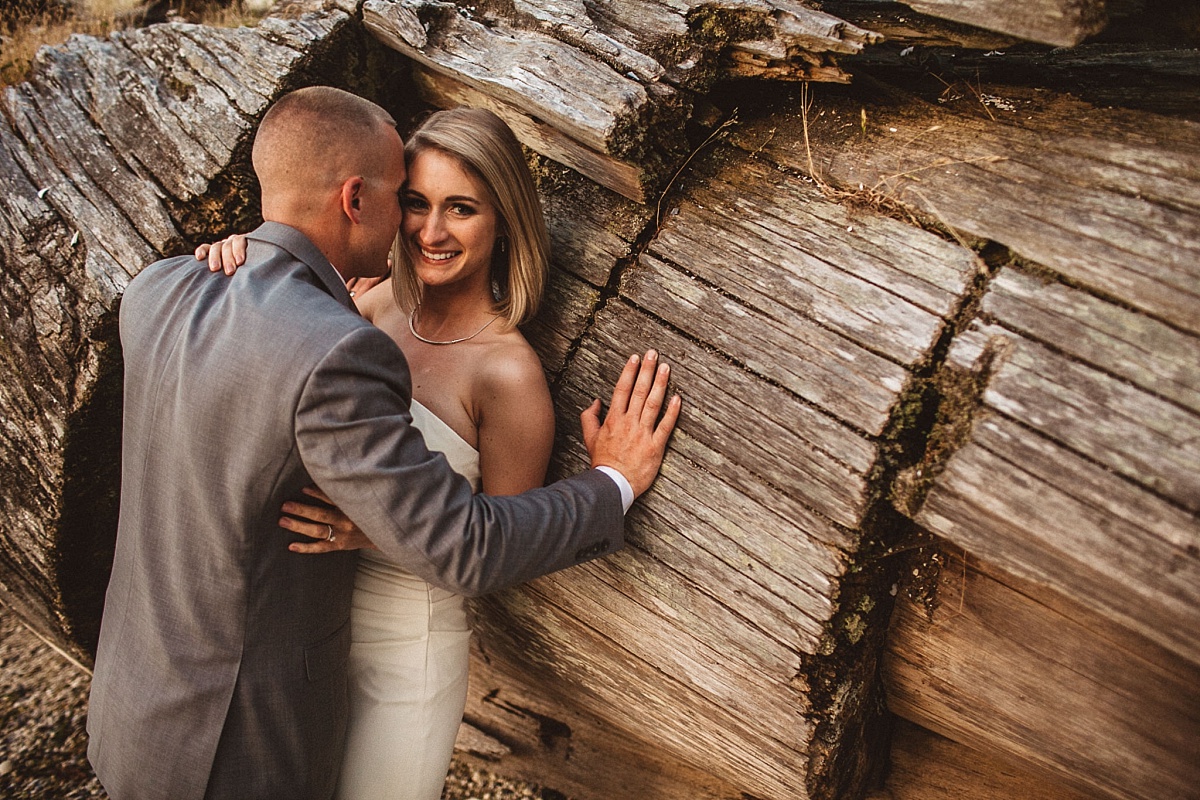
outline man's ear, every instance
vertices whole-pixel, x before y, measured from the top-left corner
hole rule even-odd
[[[361,209],[363,190],[366,183],[362,177],[358,176],[347,179],[341,186],[341,203],[343,212],[353,223],[358,224],[361,220]]]

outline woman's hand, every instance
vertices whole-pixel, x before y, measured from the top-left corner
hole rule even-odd
[[[383,276],[362,278],[360,277],[353,277],[346,281],[347,288],[352,298],[356,299],[360,297],[368,291],[388,278],[388,274]],[[390,259],[389,261],[389,272],[390,270]]]
[[[194,254],[196,259],[202,261],[207,260],[210,270],[214,272],[222,271],[227,275],[232,276],[241,265],[245,263],[246,257],[247,237],[242,234],[236,234],[212,244],[202,244],[197,247]]]
[[[298,553],[315,554],[344,550],[367,549],[378,549],[352,521],[334,505],[330,499],[315,485],[303,489],[304,494],[315,498],[328,506],[309,505],[291,501],[284,503],[281,510],[285,515],[278,521],[281,527],[317,540],[311,543],[292,543],[288,550]]]

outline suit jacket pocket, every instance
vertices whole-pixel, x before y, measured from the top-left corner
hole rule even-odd
[[[347,663],[350,644],[350,623],[348,619],[338,630],[320,642],[305,647],[304,653],[307,675],[309,682],[315,682],[338,672],[344,673]]]

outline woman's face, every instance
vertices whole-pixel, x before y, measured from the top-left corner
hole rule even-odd
[[[480,281],[490,287],[490,267],[494,245],[500,226],[499,217],[485,184],[478,178],[463,168],[455,158],[443,152],[431,149],[420,152],[408,165],[408,178],[402,197],[404,214],[401,233],[418,277],[425,285],[432,287],[446,286],[464,281]]]

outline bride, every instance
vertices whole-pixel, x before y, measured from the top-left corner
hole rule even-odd
[[[430,449],[444,453],[452,467],[470,479],[477,490],[494,495],[516,494],[543,485],[553,443],[554,411],[540,360],[517,328],[536,313],[546,279],[550,243],[534,185],[520,146],[508,126],[489,110],[460,108],[431,114],[406,143],[407,180],[402,195],[403,223],[393,248],[391,278],[355,295],[361,314],[396,340],[411,367],[413,392],[412,414]],[[358,568],[353,604],[350,661],[351,719],[338,792],[340,800],[436,800],[440,797],[466,698],[469,632],[462,597],[432,586],[393,564],[370,546],[345,515],[323,505],[285,504],[283,526],[311,536],[309,519],[329,528],[329,541],[290,545],[299,553],[366,544]],[[244,239],[235,236],[218,246],[197,248],[197,258],[209,257],[210,267],[231,272],[244,255]],[[319,500],[326,500],[315,488],[307,491]]]

